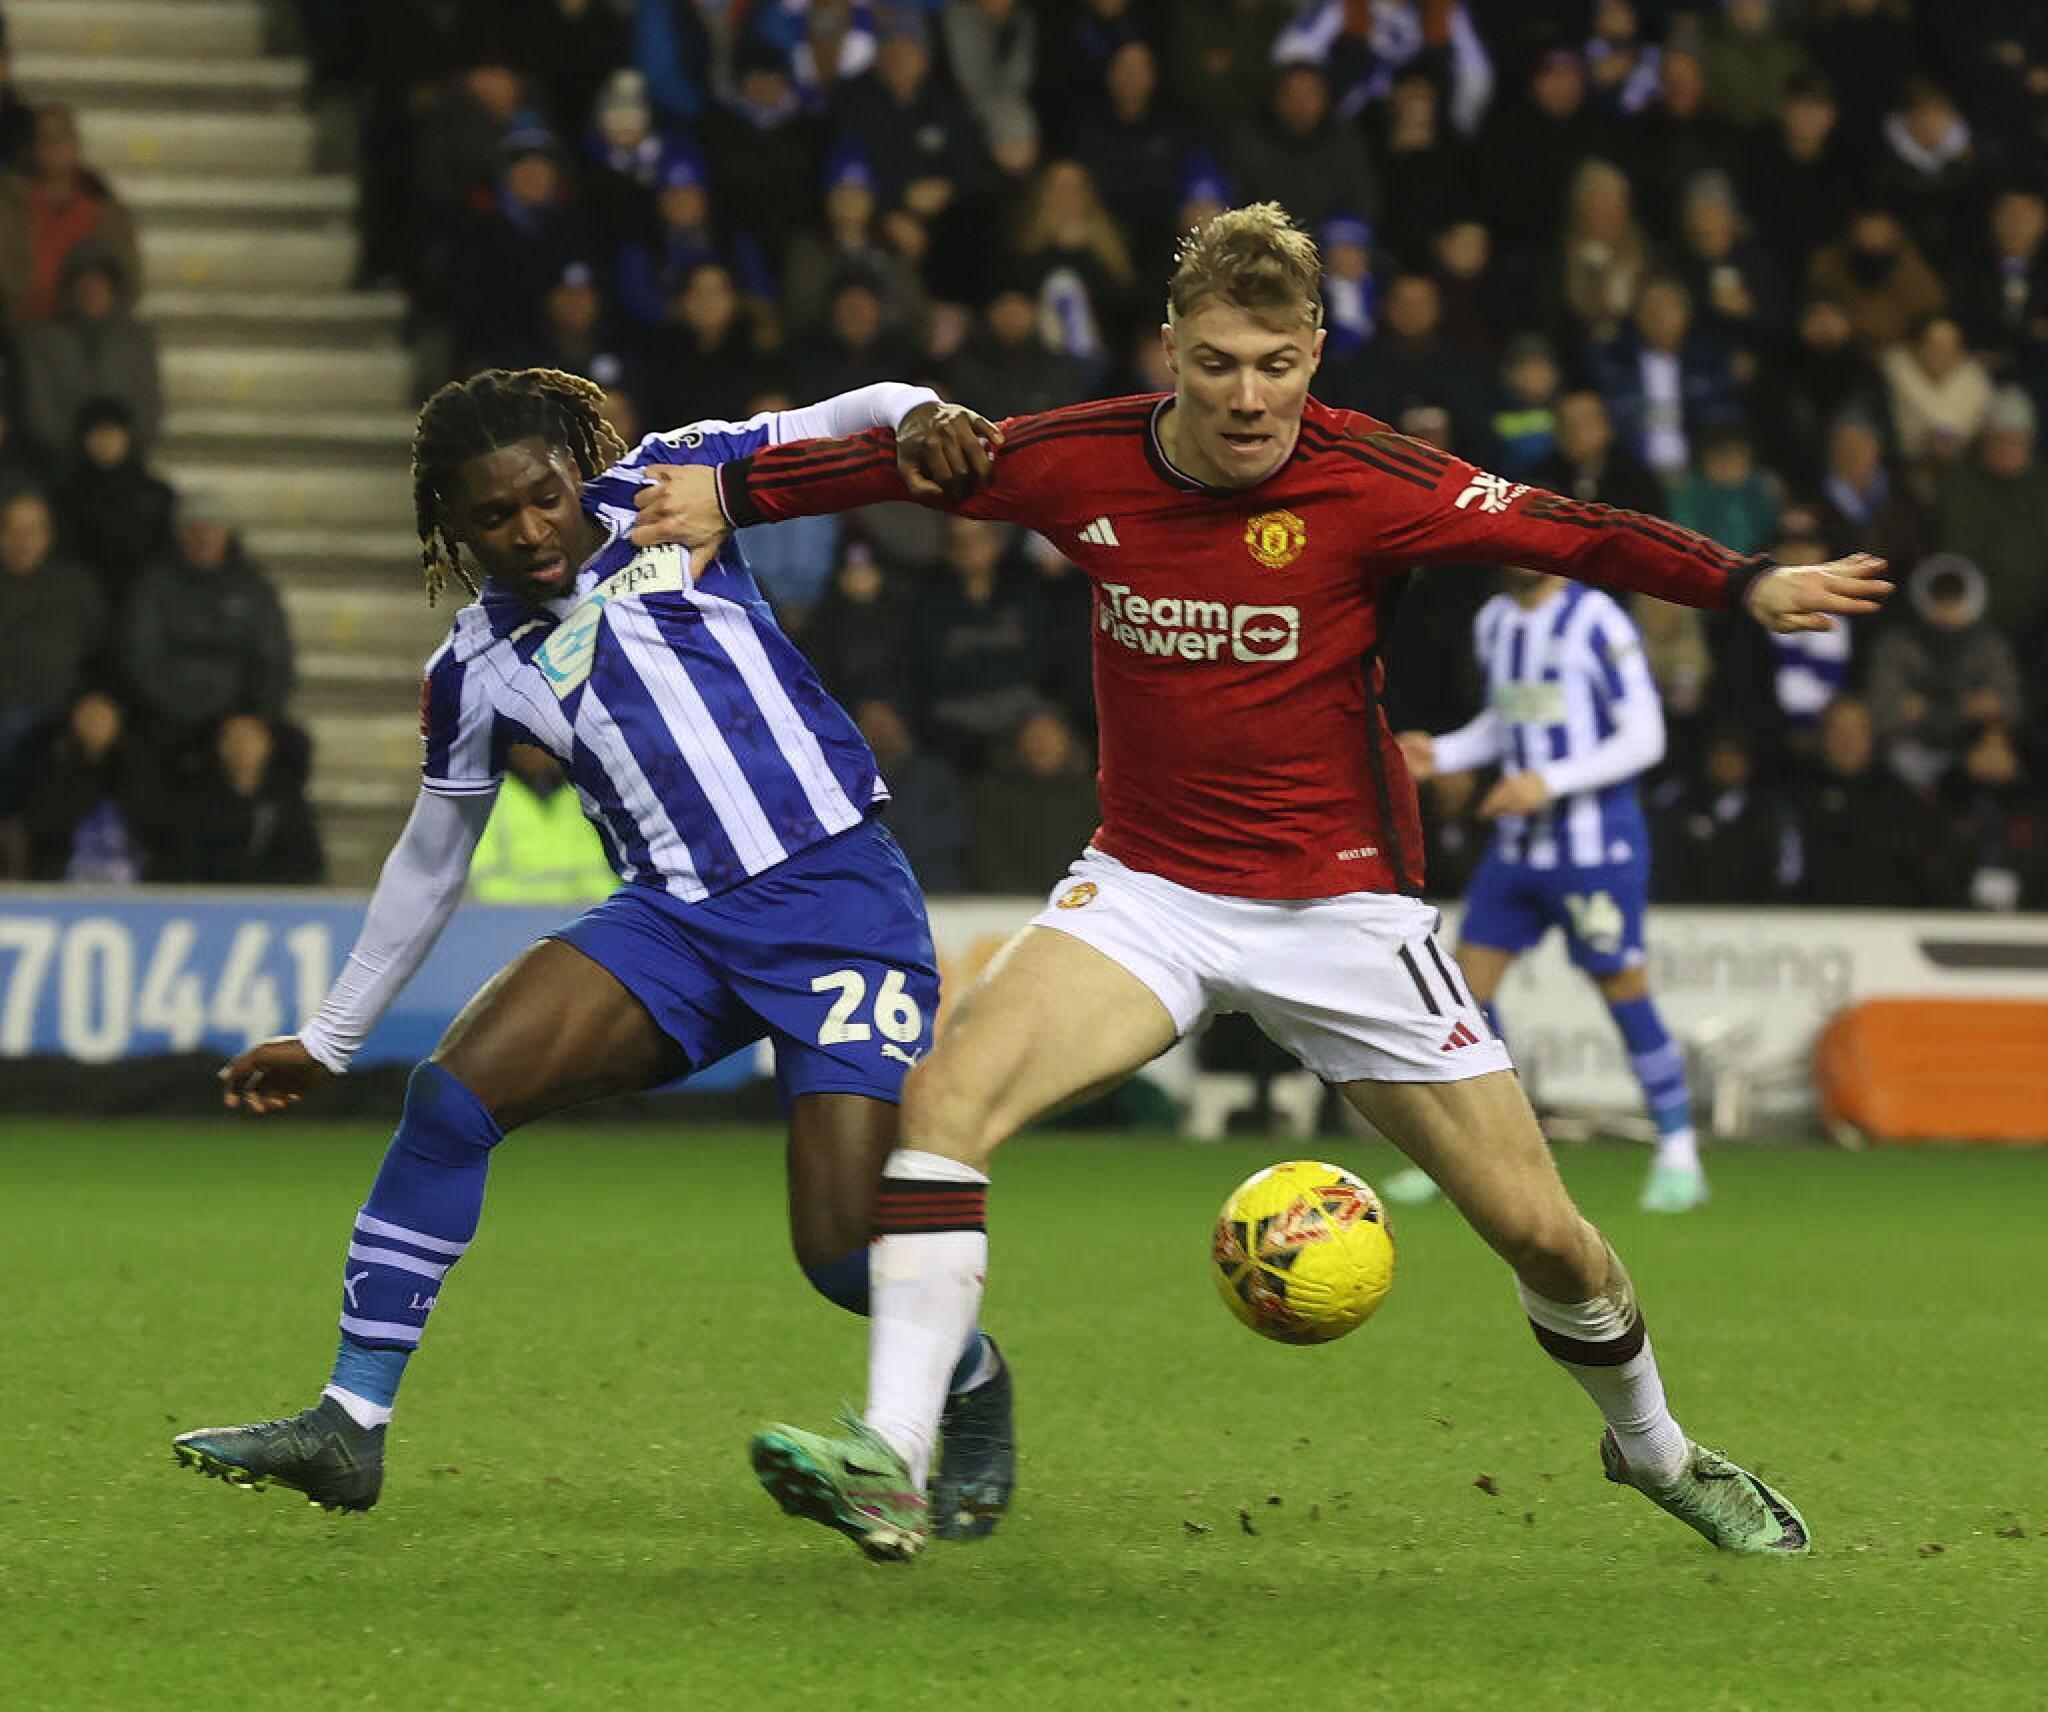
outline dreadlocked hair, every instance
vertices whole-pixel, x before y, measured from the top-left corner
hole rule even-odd
[[[625,444],[601,414],[604,390],[590,379],[554,369],[528,368],[519,370],[487,369],[464,381],[447,383],[432,395],[420,411],[413,440],[411,462],[417,530],[422,546],[422,571],[431,605],[452,576],[475,596],[477,584],[464,568],[446,510],[446,493],[463,463],[535,436],[568,454],[585,480],[625,456]]]

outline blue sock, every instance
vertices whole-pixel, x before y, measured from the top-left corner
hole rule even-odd
[[[1692,1128],[1691,1106],[1682,1049],[1671,1039],[1649,995],[1609,1005],[1628,1052],[1630,1063],[1661,1137],[1670,1137]]]
[[[401,1121],[368,1198],[357,1217],[345,1260],[341,1338],[330,1386],[387,1417],[408,1359],[418,1344],[444,1275],[467,1248],[480,1218],[489,1154],[503,1133],[473,1093],[440,1066],[423,1061],[409,1079]]]
[[[803,1268],[812,1286],[827,1300],[865,1318],[870,1308],[869,1264],[870,1248],[864,1247],[823,1265]],[[957,1394],[993,1375],[996,1359],[994,1345],[978,1327],[972,1331],[948,1383],[948,1394]]]

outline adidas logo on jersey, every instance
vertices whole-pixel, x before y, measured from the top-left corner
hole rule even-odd
[[[1109,516],[1098,516],[1082,530],[1078,538],[1082,542],[1105,547],[1119,547],[1120,543]]]
[[[1481,1043],[1481,1036],[1460,1019],[1455,1025],[1449,1037],[1440,1048],[1440,1052],[1449,1052]]]

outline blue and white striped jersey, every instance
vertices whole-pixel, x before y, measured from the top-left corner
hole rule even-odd
[[[1535,815],[1501,817],[1494,847],[1502,860],[1540,869],[1607,866],[1648,858],[1648,839],[1634,780],[1664,753],[1662,704],[1634,624],[1613,597],[1580,583],[1565,582],[1531,608],[1502,593],[1486,603],[1475,619],[1475,644],[1487,687],[1487,708],[1472,725],[1438,740],[1437,763],[1446,772],[1494,758],[1507,772],[1537,771],[1545,778],[1554,800]]]
[[[680,547],[635,548],[626,537],[637,519],[633,499],[652,463],[721,463],[787,440],[869,426],[865,417],[846,425],[817,408],[763,414],[740,424],[709,420],[648,438],[583,488],[583,503],[611,538],[580,570],[573,594],[542,609],[487,584],[480,599],[458,612],[448,638],[427,663],[422,699],[423,788],[446,796],[493,792],[510,742],[533,743],[560,758],[618,876],[693,901],[727,889],[858,823],[888,797],[873,755],[848,714],[827,695],[811,666],[779,628],[732,540],[694,581]]]

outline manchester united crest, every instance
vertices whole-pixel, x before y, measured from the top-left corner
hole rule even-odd
[[[1056,907],[1063,910],[1079,909],[1089,905],[1098,895],[1098,888],[1094,883],[1083,881],[1073,885],[1057,898]]]
[[[1306,524],[1297,514],[1285,509],[1256,514],[1247,520],[1244,537],[1245,546],[1256,562],[1269,569],[1280,569],[1290,564],[1304,551],[1306,540]]]

